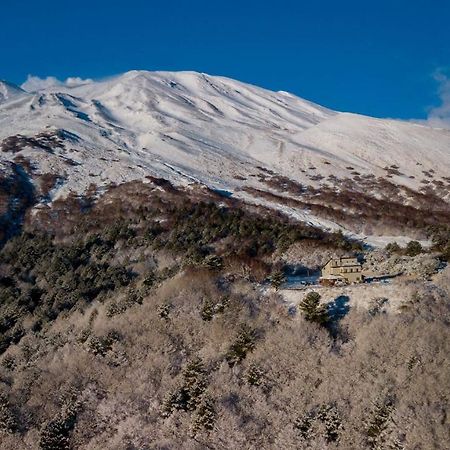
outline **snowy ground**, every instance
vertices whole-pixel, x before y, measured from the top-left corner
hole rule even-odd
[[[324,287],[319,285],[313,286],[309,286],[301,290],[279,289],[279,293],[288,306],[296,306],[306,295],[309,291],[317,291],[321,296],[322,303],[333,303],[338,299],[349,307],[362,308],[368,309],[373,306],[374,299],[381,298],[385,298],[389,300],[385,306],[389,311],[396,311],[401,304],[410,299],[416,288],[413,283],[408,284],[398,280],[393,280],[389,282],[377,282],[357,284],[345,286]]]
[[[319,283],[320,273],[316,273],[312,275],[302,275],[288,276],[285,282],[282,286],[282,289],[300,289],[305,287],[309,285],[315,285]]]

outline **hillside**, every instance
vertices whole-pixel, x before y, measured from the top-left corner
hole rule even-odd
[[[15,163],[24,167],[39,194],[39,177],[47,179],[46,194],[40,196],[38,203],[48,205],[54,200],[72,193],[83,194],[94,187],[99,194],[112,183],[118,184],[133,180],[145,180],[147,176],[162,178],[182,186],[203,185],[248,202],[281,210],[292,218],[309,222],[326,229],[342,229],[374,242],[373,235],[427,238],[424,230],[430,223],[427,217],[430,209],[434,222],[445,222],[449,217],[450,185],[450,131],[400,121],[379,119],[332,111],[284,92],[273,92],[226,78],[191,72],[155,72],[133,71],[110,79],[71,86],[60,85],[29,94],[10,87],[0,106],[0,156],[3,166]],[[380,209],[388,210],[380,219],[377,215]],[[405,215],[411,218],[410,224],[404,222]]]
[[[297,291],[297,306],[286,304],[274,285],[289,261],[317,269],[316,263],[328,255],[354,251],[369,258],[356,243],[302,223],[293,223],[272,211],[253,207],[204,189],[182,190],[158,178],[147,183],[129,182],[107,191],[97,201],[92,197],[55,200],[53,207],[26,217],[23,233],[10,239],[0,251],[0,447],[5,450],[106,449],[110,450],[153,449],[344,449],[413,448],[441,450],[447,449],[448,424],[450,270],[441,271],[431,283],[416,277],[386,289],[368,285],[350,286],[343,292],[351,308],[339,307],[344,295],[321,290],[325,303],[315,309],[320,321],[301,307],[306,295]],[[426,257],[436,259],[436,252]]]
[[[450,132],[415,124],[332,111],[284,92],[272,92],[225,78],[190,72],[131,72],[105,80],[62,83],[32,93],[3,82],[0,88],[0,450],[124,450],[283,449],[446,450],[449,442],[450,248]],[[358,258],[366,282],[349,286],[342,280],[318,285],[319,270],[330,258],[348,255]]]

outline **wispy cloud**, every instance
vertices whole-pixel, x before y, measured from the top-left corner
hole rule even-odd
[[[41,78],[37,76],[28,75],[27,80],[20,86],[25,90],[29,92],[33,92],[52,87],[63,86],[67,86],[72,87],[81,85],[89,83],[93,81],[92,79],[83,79],[79,77],[70,77],[63,81],[60,80],[53,76],[49,76],[45,78]]]
[[[93,80],[89,78],[87,79],[83,79],[79,77],[70,77],[65,80],[64,84],[68,86],[77,86],[87,84],[93,82]]]
[[[450,129],[450,77],[448,73],[441,68],[434,73],[434,78],[438,84],[438,93],[441,103],[439,106],[431,108],[429,111],[427,121],[430,126],[437,127],[446,128]]]

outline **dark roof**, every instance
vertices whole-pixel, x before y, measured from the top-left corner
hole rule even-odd
[[[333,257],[328,260],[327,261],[324,265],[323,267],[325,267],[330,261],[335,260],[355,259],[357,259],[357,257],[355,256],[345,256],[343,257]],[[354,267],[360,267],[361,265],[361,263],[357,262],[359,263],[355,266],[354,264]],[[349,267],[351,266],[346,266]]]

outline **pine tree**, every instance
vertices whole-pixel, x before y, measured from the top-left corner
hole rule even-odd
[[[18,424],[12,412],[7,398],[5,394],[0,394],[0,431],[4,431],[10,433],[14,432],[16,429]]]
[[[54,419],[47,422],[41,432],[39,445],[42,450],[67,450],[71,448],[70,439],[70,435],[76,423],[78,409],[80,408],[81,404],[73,397],[58,415]]]
[[[326,305],[320,305],[320,300],[321,296],[315,291],[310,291],[299,305],[300,311],[301,309],[306,320],[309,321],[324,325],[329,321],[329,317]]]
[[[188,363],[183,372],[183,379],[178,388],[168,394],[163,402],[162,411],[162,415],[166,417],[170,416],[174,410],[191,411],[195,410],[200,403],[204,392],[207,386],[207,374],[202,361],[200,358],[196,358]]]
[[[324,434],[325,439],[329,442],[334,442],[339,440],[340,433],[343,428],[341,419],[338,409],[333,405],[323,405],[319,410],[317,414],[317,419],[321,420],[325,427]]]
[[[234,342],[230,347],[225,356],[226,359],[230,367],[232,367],[238,363],[240,363],[246,357],[247,353],[253,351],[256,345],[256,332],[257,331],[245,324],[241,325],[241,329]]]
[[[213,319],[214,315],[214,306],[215,306],[213,302],[210,298],[205,298],[207,299],[204,299],[202,307],[200,312],[201,316],[201,318],[205,321],[210,321]]]
[[[271,274],[271,275],[269,279],[273,287],[277,290],[279,289],[282,284],[286,281],[286,278],[283,272],[282,271],[278,271]]]
[[[375,404],[375,408],[371,419],[367,426],[366,430],[369,446],[372,448],[377,448],[380,440],[382,437],[383,433],[387,426],[392,414],[394,410],[394,405],[389,401],[384,402]]]
[[[204,395],[195,413],[194,420],[193,418],[192,432],[193,436],[202,430],[211,431],[214,427],[216,417],[216,413],[213,401],[209,395]]]

